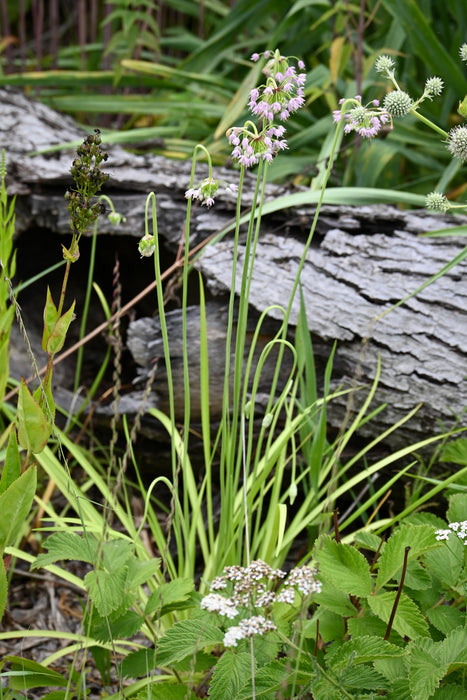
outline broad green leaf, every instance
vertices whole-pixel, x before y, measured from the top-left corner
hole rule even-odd
[[[441,452],[440,457],[440,461],[451,462],[463,465],[467,465],[467,438],[461,437],[448,443]]]
[[[442,641],[435,644],[437,652],[436,655],[440,662],[448,664],[457,668],[464,667],[467,665],[467,630],[463,625],[451,631]]]
[[[43,322],[44,324],[42,340],[42,348],[46,353],[48,340],[58,318],[58,312],[51,295],[49,286],[47,289],[47,293],[43,316]]]
[[[2,554],[6,546],[12,545],[21,533],[31,508],[35,495],[37,483],[37,467],[31,466],[5,490],[0,496],[0,554]]]
[[[98,612],[101,617],[108,615],[113,611],[121,607],[125,599],[125,590],[124,586],[127,573],[125,566],[121,570],[109,572],[101,569],[92,571],[85,575],[84,582],[89,591],[90,596]]]
[[[122,659],[120,670],[122,677],[126,678],[127,677],[145,677],[149,676],[150,672],[155,669],[157,664],[156,659],[156,650],[153,648],[142,648],[128,654]]]
[[[327,609],[344,617],[352,617],[357,614],[357,610],[351,602],[347,593],[341,590],[331,583],[331,581],[326,581],[319,593],[315,593],[313,597],[313,601]]]
[[[458,536],[452,535],[449,541],[449,546],[447,542],[442,542],[443,546],[435,550],[428,552],[423,556],[423,560],[427,568],[446,586],[453,588],[459,585],[461,578],[461,573],[464,569],[464,546]]]
[[[10,675],[9,680],[9,686],[15,690],[24,690],[27,688],[43,687],[48,688],[56,686],[61,687],[66,687],[68,683],[68,679],[61,674],[35,661],[23,657],[11,656],[6,656],[5,660],[11,668],[15,675]]]
[[[413,697],[422,700],[427,700],[432,696],[448,669],[448,664],[442,663],[440,659],[436,657],[433,643],[427,639],[422,639],[409,648],[409,681],[410,687]]]
[[[407,636],[411,639],[415,639],[419,637],[428,635],[428,626],[423,616],[420,612],[416,604],[406,595],[402,593],[399,600],[393,624],[393,629],[403,637]],[[369,606],[373,613],[382,619],[385,623],[389,622],[396,595],[395,591],[393,592],[387,592],[374,596],[368,596],[367,601]]]
[[[193,579],[183,578],[161,584],[150,596],[147,602],[145,610],[145,614],[149,615],[155,612],[161,613],[165,606],[178,602],[182,602],[186,601],[189,595],[194,589],[194,584]]]
[[[356,533],[354,541],[357,546],[361,548],[376,552],[379,548],[381,543],[381,537],[371,532],[367,531],[361,531]]]
[[[432,697],[433,700],[467,700],[467,689],[460,685],[451,683],[449,684],[444,684],[436,691]]]
[[[1,622],[6,605],[7,599],[7,595],[8,585],[5,567],[3,557],[0,557],[0,622]]]
[[[324,643],[328,643],[340,638],[344,637],[346,633],[345,622],[346,615],[342,613],[338,614],[320,605],[312,619],[306,620],[302,623],[302,631],[305,638],[308,639],[316,640],[318,631],[320,637]],[[341,595],[345,595],[340,592]]]
[[[347,668],[344,673],[341,681],[344,688],[349,691],[356,689],[361,689],[379,691],[385,690],[389,687],[387,682],[383,675],[382,675],[372,668],[368,666],[360,666],[359,664],[358,668]]]
[[[161,562],[160,558],[153,558],[147,561],[143,561],[133,558],[128,560],[127,564],[128,570],[128,577],[127,582],[129,588],[135,588],[149,581],[156,573],[160,571],[160,566]]]
[[[251,654],[246,652],[235,653],[233,650],[226,650],[215,666],[209,689],[209,696],[210,700],[237,700],[239,690],[246,684],[251,677]]]
[[[406,646],[400,647],[402,656],[396,657],[376,658],[374,662],[374,667],[389,681],[393,684],[399,679],[407,679],[408,683],[408,667],[407,648]]]
[[[371,577],[368,563],[363,555],[355,548],[348,544],[339,543],[325,535],[320,541],[317,548],[317,556],[319,563],[320,577],[330,582],[339,589],[349,594],[361,597],[369,595],[371,591]]]
[[[377,589],[381,589],[384,585],[392,579],[399,577],[403,566],[406,546],[411,547],[408,556],[408,561],[414,560],[431,549],[435,549],[439,547],[439,542],[436,541],[433,528],[429,525],[415,525],[405,524],[395,530],[383,548],[379,561],[379,566],[376,584]]]
[[[449,506],[446,515],[448,522],[461,522],[467,519],[467,493],[456,493],[449,498]]]
[[[451,605],[445,605],[437,605],[437,607],[428,609],[426,614],[431,624],[446,635],[458,627],[464,624],[465,620],[465,613],[458,608],[456,608]]]
[[[108,573],[117,572],[126,565],[128,561],[133,555],[132,551],[133,547],[132,543],[125,540],[117,539],[111,539],[102,544],[102,565]]]
[[[59,319],[58,318],[49,333],[46,344],[46,352],[52,356],[59,352],[62,348],[66,339],[66,335],[69,327],[74,317],[75,300],[66,313],[62,315]]]
[[[182,621],[177,623],[172,627],[168,629],[164,636],[159,640],[157,658],[157,664],[163,667],[169,666],[175,662],[180,661],[188,656],[195,656],[198,651],[207,647],[223,643],[224,633],[216,626],[208,623],[203,620],[192,619]]]
[[[396,658],[400,659],[405,653],[405,649],[389,642],[380,637],[374,636],[363,636],[355,639],[351,639],[336,649],[329,661],[332,666],[337,664],[346,665],[351,659],[354,664],[360,664],[372,662],[376,659],[383,658]]]
[[[31,394],[23,378],[22,377],[19,391],[18,400],[18,441],[21,447],[34,454],[40,453],[45,447],[49,439],[52,428],[44,414],[43,410]]]
[[[432,586],[432,577],[428,571],[417,561],[412,561],[408,563],[404,583],[404,585],[414,590],[426,590]],[[395,578],[397,582],[400,583],[401,571]]]
[[[16,430],[14,424],[11,423],[10,432],[4,465],[0,482],[0,495],[21,475],[21,464],[20,453],[18,447]]]
[[[142,626],[144,619],[142,615],[132,610],[128,610],[116,619],[109,620],[106,618],[99,618],[98,624],[93,624],[92,629],[93,638],[102,643],[106,643],[116,639],[128,639],[134,636]]]
[[[285,686],[289,676],[296,680],[297,685],[306,685],[310,680],[313,675],[313,669],[302,659],[299,669],[296,669],[290,658],[284,658],[279,660],[275,660],[257,669],[255,673],[255,688],[253,693],[252,688],[251,680],[240,690],[236,700],[275,700],[281,691],[284,697],[289,697]]]
[[[98,541],[92,536],[84,537],[69,531],[57,532],[48,537],[44,544],[47,551],[38,555],[35,560],[31,565],[31,569],[47,566],[58,561],[67,560],[76,560],[94,564],[97,550],[99,546]]]
[[[196,700],[197,697],[191,689],[184,684],[179,683],[175,683],[172,681],[163,681],[161,682],[156,682],[151,685],[149,700]],[[148,700],[148,693],[146,689],[134,696],[135,700]]]

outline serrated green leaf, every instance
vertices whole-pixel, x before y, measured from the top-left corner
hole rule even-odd
[[[239,690],[246,684],[251,677],[251,655],[246,652],[235,653],[231,650],[227,650],[218,661],[214,669],[209,689],[209,696],[210,700],[237,700]]]
[[[445,663],[457,668],[464,667],[467,663],[467,629],[463,626],[453,630],[440,642],[436,642],[437,656],[441,663]]]
[[[460,685],[454,684],[443,684],[434,694],[432,697],[432,700],[467,700],[467,690]]]
[[[106,618],[99,619],[98,623],[92,625],[92,636],[98,641],[104,643],[117,639],[127,639],[132,637],[141,627],[144,621],[142,615],[132,610],[128,610],[116,620],[111,620],[109,623]]]
[[[127,581],[129,588],[135,588],[149,581],[156,573],[160,571],[160,566],[161,562],[160,558],[154,558],[147,561],[143,561],[136,559],[131,559],[127,562],[128,570],[128,577]]]
[[[384,638],[385,633],[387,626],[380,618],[374,615],[367,609],[362,617],[355,617],[347,620],[348,633],[353,637],[377,636]],[[393,631],[392,636],[396,635]]]
[[[189,656],[195,656],[198,651],[207,647],[223,643],[224,633],[219,628],[203,620],[192,619],[182,621],[177,623],[172,627],[168,629],[164,636],[159,640],[157,654],[157,664],[163,667],[166,667]]]
[[[0,482],[0,495],[21,475],[21,462],[17,439],[16,430],[13,423],[11,425],[10,433],[6,453],[4,465]]]
[[[360,688],[365,690],[382,691],[386,690],[389,686],[387,681],[384,676],[369,666],[360,666],[359,664],[358,668],[350,668],[346,669],[343,675],[342,682],[343,687],[349,691]]]
[[[324,608],[320,605],[318,611],[314,614],[312,619],[303,621],[302,632],[305,638],[315,640],[318,634],[325,644],[345,636],[345,616],[336,613]],[[317,628],[319,622],[319,630]]]
[[[133,556],[133,546],[131,542],[119,539],[111,539],[102,544],[102,564],[106,571],[110,573],[119,571],[123,567],[127,565],[129,559]]]
[[[427,610],[426,614],[431,624],[446,635],[464,623],[465,619],[465,612],[450,605],[437,605],[439,606]]]
[[[276,700],[279,691],[283,692],[284,696],[288,697],[286,689],[288,678],[294,678],[298,685],[304,685],[309,682],[313,674],[313,670],[304,662],[297,671],[293,665],[291,666],[290,659],[286,658],[285,659],[275,660],[257,669],[255,673],[255,688],[253,693],[251,679],[240,691],[236,700]]]
[[[403,566],[406,546],[411,548],[408,554],[408,561],[412,561],[431,549],[436,549],[440,543],[436,541],[433,529],[430,525],[420,525],[416,526],[408,524],[404,524],[395,530],[383,548],[380,556],[378,573],[376,582],[376,586],[379,591],[386,583],[400,575],[401,570]]]
[[[21,447],[34,454],[40,453],[45,447],[51,434],[52,426],[47,420],[41,407],[33,397],[22,377],[18,397],[18,440]]]
[[[392,687],[398,680],[407,680],[407,690],[408,688],[408,668],[409,668],[407,652],[407,648],[405,645],[401,650],[402,654],[400,657],[384,658],[379,658],[375,659],[374,664],[375,669],[379,671],[390,683]]]
[[[461,522],[466,519],[467,507],[467,493],[457,493],[452,495],[449,499],[449,506],[446,515],[448,522]]]
[[[35,560],[31,565],[31,569],[35,569],[44,566],[63,560],[75,560],[82,561],[93,564],[95,560],[97,550],[99,543],[93,536],[84,537],[72,532],[57,532],[48,537],[44,542],[44,546],[48,551],[38,555]]]
[[[344,659],[346,665],[351,658],[356,665],[372,662],[379,658],[397,658],[399,659],[405,655],[405,649],[389,642],[380,637],[374,636],[363,636],[350,640],[339,646],[329,659],[331,667],[337,663],[341,664]]]
[[[454,589],[459,585],[464,567],[464,546],[459,538],[454,535],[450,537],[449,546],[444,541],[442,547],[426,553],[423,557],[423,561],[427,568],[445,585]]]
[[[349,595],[338,588],[328,581],[327,581],[319,593],[314,594],[313,601],[324,607],[327,609],[344,617],[352,617],[358,612],[349,599]]]
[[[382,538],[373,533],[368,531],[358,531],[355,536],[355,544],[361,548],[376,552],[380,546]]]
[[[162,612],[165,606],[171,605],[178,602],[183,602],[187,600],[189,595],[194,589],[194,584],[193,579],[185,578],[180,578],[160,585],[150,596],[146,604],[145,613],[149,615],[157,611]]]
[[[327,536],[323,536],[317,548],[320,577],[325,579],[344,592],[355,596],[364,597],[371,593],[371,577],[369,565],[364,556],[354,547],[348,544],[339,543]]]
[[[34,466],[29,468],[6,489],[0,496],[0,555],[3,555],[5,547],[13,544],[16,539],[20,534],[31,508],[35,495],[37,483],[37,468]]]
[[[406,636],[411,639],[415,639],[419,637],[428,635],[428,626],[423,616],[415,603],[406,595],[402,593],[399,600],[393,624],[393,629],[399,633],[402,637]],[[367,599],[368,604],[373,613],[382,619],[385,623],[389,622],[390,617],[396,596],[396,592],[389,591],[375,596],[369,596]]]
[[[119,571],[108,572],[101,569],[89,572],[84,578],[84,582],[89,591],[92,601],[101,617],[108,615],[122,606],[125,599],[125,583],[127,572],[125,566]]]
[[[404,585],[414,590],[426,590],[432,586],[433,582],[432,576],[430,574],[418,561],[412,561],[408,563],[404,584]],[[400,583],[401,571],[395,578],[397,582]]]
[[[427,700],[432,696],[448,669],[448,664],[442,664],[440,660],[434,657],[433,652],[433,645],[430,640],[424,639],[412,645],[409,651],[409,683],[412,694],[412,696],[420,700]]]
[[[440,460],[443,461],[457,463],[455,464],[467,465],[467,438],[463,437],[452,441],[445,446],[440,455]]]
[[[157,664],[156,659],[156,652],[154,648],[148,649],[144,648],[128,654],[123,659],[121,663],[120,669],[122,677],[131,677],[135,678],[142,677],[148,677],[151,671],[155,669]]]

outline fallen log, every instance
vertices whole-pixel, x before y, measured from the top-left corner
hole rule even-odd
[[[467,322],[465,276],[467,265],[465,260],[405,304],[381,317],[382,313],[423,284],[465,248],[461,237],[421,238],[420,233],[467,222],[467,217],[433,216],[424,211],[406,211],[387,205],[367,206],[323,206],[313,244],[307,254],[301,279],[309,328],[318,365],[323,367],[336,340],[333,386],[371,385],[380,356],[382,370],[374,406],[384,402],[387,406],[364,431],[374,436],[396,423],[418,404],[423,404],[416,416],[388,441],[394,446],[425,438],[436,431],[440,422],[447,427],[459,418],[467,405]],[[25,249],[39,228],[58,236],[70,232],[63,194],[70,182],[69,169],[73,155],[72,149],[40,153],[42,149],[81,138],[84,133],[72,119],[63,116],[13,90],[0,89],[0,147],[6,147],[10,193],[17,193],[18,247]],[[133,277],[138,277],[144,263],[137,258],[136,243],[144,231],[145,194],[156,192],[159,235],[173,256],[179,245],[185,225],[185,191],[189,184],[190,163],[175,162],[155,155],[138,156],[111,145],[108,171],[111,177],[106,190],[127,221],[117,229],[103,216],[98,235],[124,248],[127,259],[134,247]],[[280,314],[273,306],[287,304],[314,211],[313,206],[300,206],[263,217],[249,302],[254,313],[269,309],[271,321],[280,320]],[[230,287],[233,251],[231,238],[227,236],[206,248],[194,266],[202,273],[208,292],[223,304]],[[212,210],[194,206],[190,231],[190,247],[225,228],[233,219],[235,202],[230,194],[221,192]],[[152,320],[129,323],[129,348],[137,334],[149,342],[157,342],[157,324]],[[346,399],[334,400],[329,413],[330,424],[339,428],[349,407]],[[232,183],[239,176],[229,168],[218,168],[215,176]],[[285,193],[283,186],[267,185],[267,202]],[[254,176],[247,175],[245,207],[251,206]],[[163,375],[151,402],[164,406]],[[74,267],[78,297],[87,270]],[[148,359],[134,354],[133,379],[137,374],[136,363],[147,368]],[[292,305],[290,334],[297,321],[299,298]],[[24,311],[37,322],[37,294],[34,309]],[[202,162],[197,171],[197,181],[207,174]],[[129,411],[134,404],[131,390],[125,400]],[[192,373],[193,392],[197,385],[196,373]],[[358,407],[361,392],[357,392],[354,407]],[[38,269],[44,266],[44,260],[36,260]],[[142,397],[137,391],[133,396],[136,402]],[[240,260],[245,248],[240,244]]]

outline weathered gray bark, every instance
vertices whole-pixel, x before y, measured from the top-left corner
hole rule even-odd
[[[323,207],[313,246],[309,249],[301,278],[308,320],[319,365],[324,365],[335,339],[337,343],[334,384],[372,383],[379,355],[383,366],[375,404],[387,402],[387,410],[377,416],[376,425],[367,429],[374,435],[395,423],[420,402],[422,409],[393,443],[427,437],[436,429],[438,420],[448,424],[467,407],[467,353],[466,260],[398,309],[375,321],[383,311],[424,283],[464,249],[465,237],[434,239],[418,237],[425,231],[467,222],[466,217],[434,217],[422,211],[402,211],[394,207],[379,205],[362,207]],[[0,90],[0,146],[6,147],[11,191],[18,193],[18,231],[26,233],[38,225],[63,234],[70,231],[62,194],[68,183],[72,151],[30,156],[31,152],[83,136],[74,122],[13,91]],[[104,216],[99,232],[140,237],[144,229],[145,193],[154,190],[157,196],[158,231],[175,251],[183,232],[185,220],[185,191],[189,183],[190,163],[172,162],[161,157],[133,155],[118,147],[110,147],[108,192],[128,221],[116,230]],[[276,304],[286,306],[314,210],[306,206],[265,217],[259,241],[250,301],[252,308],[260,312]],[[206,248],[196,265],[214,297],[229,292],[232,264],[232,242],[228,237]],[[212,211],[194,205],[190,236],[191,245],[224,228],[234,215],[234,200],[226,193],[221,193]],[[346,399],[334,401],[329,413],[331,424],[339,427],[346,409]],[[220,168],[215,175],[229,182],[237,180],[235,171]],[[266,198],[271,199],[284,193],[284,188],[269,185]],[[152,320],[148,324],[147,342],[158,342]],[[251,204],[252,177],[247,178],[245,205]],[[292,308],[291,325],[296,324],[299,300],[297,295]],[[279,319],[280,313],[272,307],[268,315]],[[205,176],[205,167],[200,164],[198,180]],[[137,336],[135,325],[130,325],[130,338]],[[138,359],[144,366],[154,358]]]

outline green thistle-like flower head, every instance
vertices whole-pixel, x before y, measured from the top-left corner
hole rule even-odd
[[[450,209],[450,204],[445,195],[442,193],[434,191],[430,193],[426,196],[425,203],[426,208],[431,210],[440,212],[445,213]]]
[[[463,43],[459,50],[459,52],[460,56],[463,61],[467,62],[467,43]]]
[[[463,161],[467,161],[467,127],[459,125],[450,130],[448,136],[447,147],[452,156],[457,158]]]
[[[395,64],[393,60],[389,56],[385,55],[381,55],[376,59],[375,64],[375,68],[377,72],[382,73],[391,72]]]
[[[402,117],[408,114],[412,107],[412,100],[408,94],[401,90],[395,90],[390,92],[385,96],[383,105],[387,112],[393,117]]]
[[[435,76],[426,80],[424,93],[427,97],[431,98],[431,96],[439,96],[443,89],[443,80],[436,76]]]

